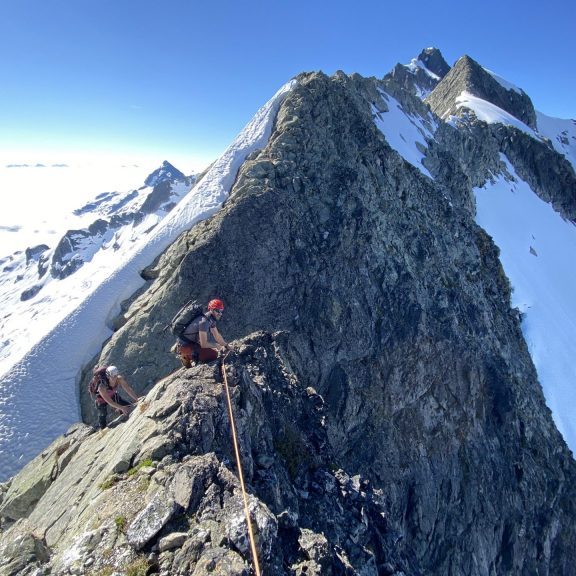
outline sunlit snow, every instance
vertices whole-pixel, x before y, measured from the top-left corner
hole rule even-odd
[[[464,91],[460,95],[456,100],[457,106],[467,108],[473,111],[478,119],[487,123],[499,123],[512,126],[536,138],[534,130],[508,112],[489,102]]]
[[[435,128],[435,123],[430,114],[428,127],[420,116],[412,116],[405,111],[397,100],[381,90],[382,97],[388,102],[388,112],[381,112],[372,104],[372,114],[377,127],[384,135],[389,145],[394,149],[408,162],[419,169],[423,174],[432,179],[432,176],[422,163],[422,159],[426,156],[424,152],[428,146],[425,138],[433,138],[433,132]]]
[[[484,68],[485,71],[491,76],[503,87],[507,90],[511,90],[521,95],[524,92],[520,88],[488,69]]]
[[[576,120],[572,119],[569,120],[565,119],[554,118],[537,111],[537,123],[538,131],[541,135],[550,140],[555,150],[566,157],[571,164],[576,173]]]
[[[495,182],[475,190],[477,206],[477,221],[494,239],[501,251],[500,259],[513,288],[512,305],[524,313],[522,328],[547,401],[556,423],[572,452],[576,454],[576,300],[574,296],[576,292],[576,225],[566,221],[548,204],[540,199],[515,173],[510,163],[502,156],[509,172],[516,180],[512,182],[500,176]]]

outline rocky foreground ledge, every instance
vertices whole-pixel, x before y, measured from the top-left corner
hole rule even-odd
[[[100,432],[84,424],[74,426],[1,488],[0,576],[59,574],[97,575],[194,574],[247,575],[253,573],[249,539],[233,448],[223,380],[215,366],[205,365],[176,371],[156,384],[126,422]],[[243,340],[225,364],[230,389],[262,574],[419,574],[413,558],[403,547],[402,535],[394,530],[387,517],[383,491],[373,489],[368,481],[339,469],[326,443],[323,400],[312,388],[304,389],[294,376],[281,354],[283,334],[272,336],[260,333]]]

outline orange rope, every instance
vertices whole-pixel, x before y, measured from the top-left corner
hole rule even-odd
[[[224,363],[222,360],[222,370],[227,398],[229,415],[236,458],[237,465],[244,503],[244,508],[248,529],[251,548],[256,576],[260,576],[261,575],[255,541],[249,511],[247,494],[246,492],[241,461],[236,432],[236,428],[232,408],[231,398]]]

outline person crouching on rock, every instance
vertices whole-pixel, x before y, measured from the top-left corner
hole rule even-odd
[[[95,372],[92,387],[95,393],[95,400],[98,412],[99,424],[100,429],[105,429],[107,422],[108,405],[123,415],[128,415],[132,409],[134,404],[138,402],[139,398],[123,377],[121,376],[117,367],[112,365],[105,368],[101,368]],[[118,389],[120,386],[133,401],[132,403],[128,402],[121,397]]]
[[[179,347],[179,353],[183,365],[188,368],[192,365],[192,361],[203,363],[210,362],[218,359],[219,351],[229,350],[230,348],[218,331],[216,324],[222,317],[224,310],[224,305],[222,301],[218,299],[212,299],[208,305],[208,311],[195,318],[186,328],[182,334],[182,338]]]

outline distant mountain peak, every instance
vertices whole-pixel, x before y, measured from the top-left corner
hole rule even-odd
[[[418,60],[422,62],[426,67],[429,70],[441,78],[442,78],[450,71],[450,67],[445,60],[440,50],[434,47],[424,48],[418,57]]]
[[[429,47],[422,50],[417,58],[413,58],[409,64],[397,64],[391,72],[385,76],[384,80],[395,83],[412,94],[424,99],[436,86],[445,75],[450,71],[450,67],[444,59],[439,49],[433,47]]]
[[[164,160],[161,166],[148,176],[145,181],[145,185],[153,187],[163,181],[170,180],[184,180],[186,176],[167,161]]]
[[[536,114],[530,98],[522,91],[508,83],[498,79],[496,75],[488,71],[468,55],[464,55],[457,61],[449,72],[426,99],[432,110],[439,116],[445,118],[449,115],[456,115],[461,106],[458,105],[458,100],[464,92],[490,103],[507,112],[531,128],[536,128]]]

